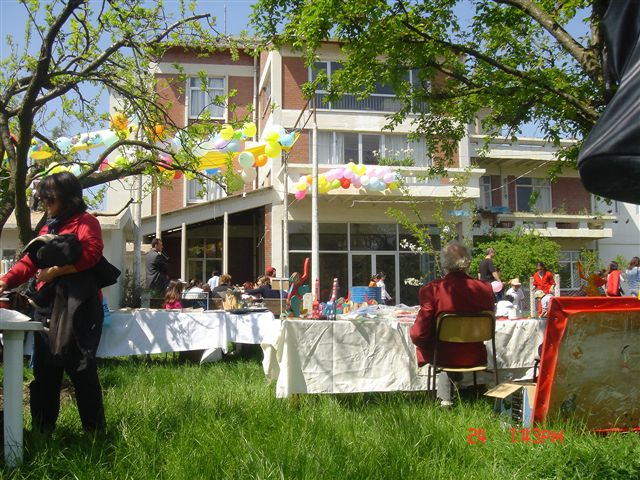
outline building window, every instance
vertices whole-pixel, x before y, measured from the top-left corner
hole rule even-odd
[[[545,179],[523,177],[516,180],[516,207],[517,211],[524,212],[536,211],[541,212],[550,212],[551,208],[551,186],[549,180]]]
[[[227,195],[224,189],[218,184],[207,178],[202,184],[199,179],[193,179],[191,180],[187,180],[187,203],[201,203],[214,200],[218,200],[226,197]]]
[[[483,209],[489,209],[492,205],[492,193],[491,178],[488,174],[480,178],[480,190],[479,207]]]
[[[201,78],[195,77],[191,77],[188,81],[189,118],[193,119],[201,117],[205,111],[208,111],[210,118],[224,120],[226,117],[226,95],[225,77],[211,77],[207,78],[204,86]]]
[[[426,141],[422,140],[417,141],[409,140],[406,135],[377,134],[349,132],[322,131],[318,133],[318,161],[322,164],[344,164],[350,162],[362,164],[377,165],[381,158],[400,160],[409,157],[413,158],[415,166],[429,166],[431,162],[427,155]],[[310,145],[310,159],[312,156],[312,145]]]
[[[377,83],[375,91],[367,97],[360,100],[356,94],[345,94],[338,100],[325,102],[328,91],[324,89],[320,89],[316,90],[315,99],[317,109],[367,111],[396,112],[402,108],[402,103],[396,96],[391,86]],[[322,72],[326,74],[328,84],[330,84],[332,76],[343,67],[339,62],[323,61],[315,62],[314,66],[309,68],[309,79],[314,82]],[[416,70],[408,70],[406,74],[406,80],[413,86],[417,86],[421,84]]]
[[[579,251],[564,251],[560,253],[559,261],[560,267],[559,272],[560,276],[560,287],[564,290],[578,290],[581,286],[581,281],[578,274]]]
[[[187,275],[189,280],[195,278],[206,282],[213,270],[222,271],[222,266],[223,246],[221,238],[188,238],[187,243]]]

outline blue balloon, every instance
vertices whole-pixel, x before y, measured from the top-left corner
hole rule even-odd
[[[230,152],[239,152],[240,150],[240,146],[239,142],[235,141],[230,141],[224,150]]]
[[[220,170],[219,168],[213,168],[209,169],[205,169],[205,172],[209,175],[213,175],[217,174]]]
[[[279,142],[282,146],[287,147],[291,147],[294,143],[295,139],[294,134],[290,133],[283,135],[280,138]]]
[[[65,154],[70,152],[72,144],[70,139],[66,137],[59,137],[59,138],[55,140],[55,144],[60,151],[61,153]]]

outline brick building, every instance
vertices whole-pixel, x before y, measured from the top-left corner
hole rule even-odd
[[[239,193],[227,196],[221,188],[211,183],[202,191],[197,182],[183,178],[173,181],[173,188],[152,193],[144,198],[141,231],[149,242],[159,225],[174,277],[207,279],[213,269],[230,273],[237,284],[256,277],[269,265],[274,265],[282,276],[301,269],[304,258],[311,255],[311,199],[293,200],[293,185],[301,175],[311,174],[312,128],[301,87],[321,69],[329,75],[340,66],[341,53],[337,44],[327,43],[320,51],[314,70],[306,67],[300,55],[286,48],[263,53],[258,59],[242,51],[236,61],[224,52],[205,58],[176,49],[170,52],[156,67],[159,94],[171,104],[171,114],[179,125],[197,118],[205,95],[219,95],[237,91],[231,101],[237,104],[236,119],[247,113],[244,107],[251,103],[259,134],[275,124],[287,129],[302,128],[301,135],[286,161],[280,156],[258,170],[257,180]],[[480,209],[479,219],[461,216],[458,231],[465,237],[486,235],[489,231],[528,226],[557,241],[562,247],[563,287],[578,286],[575,264],[580,248],[597,248],[598,242],[611,238],[615,212],[596,216],[593,198],[582,188],[577,172],[564,171],[562,177],[552,184],[545,177],[555,150],[541,139],[522,139],[516,144],[493,141],[483,155],[479,154],[485,136],[477,124],[470,126],[452,161],[449,173],[466,172],[469,180],[463,195]],[[405,278],[423,276],[431,267],[432,260],[402,247],[401,240],[410,236],[385,211],[390,206],[404,208],[406,201],[398,192],[367,193],[350,187],[318,196],[321,290],[329,290],[332,277],[338,277],[345,294],[348,286],[366,284],[372,272],[385,271],[387,287],[396,302],[415,303],[417,288],[403,284]],[[337,102],[323,103],[324,91],[316,91],[317,154],[320,172],[348,162],[375,165],[381,152],[386,156],[409,150],[416,166],[401,169],[426,223],[432,223],[438,199],[451,198],[452,186],[448,179],[420,180],[419,176],[431,164],[424,143],[406,138],[411,129],[409,120],[391,132],[383,130],[387,115],[397,109],[400,103],[386,87],[380,86],[377,92],[363,100],[347,95]],[[107,201],[114,208],[130,195],[125,186],[109,190]],[[222,122],[233,120],[230,108],[216,107],[210,109],[211,117]],[[188,77],[181,89],[171,82],[177,77],[176,62]],[[201,92],[198,74],[208,76],[208,92]],[[531,206],[530,197],[534,194],[537,201]]]

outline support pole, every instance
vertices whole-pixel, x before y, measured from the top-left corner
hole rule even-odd
[[[160,187],[156,187],[156,228],[155,237],[159,239],[161,238],[161,191]]]
[[[228,270],[229,266],[228,264],[229,250],[229,231],[228,216],[228,212],[225,211],[223,218],[223,262],[222,269],[224,274],[228,274]]]
[[[318,195],[318,145],[317,141],[318,133],[315,99],[314,99],[312,131],[312,200],[311,224],[312,228],[311,235],[311,274],[310,285],[312,286],[317,279],[319,282],[319,252]],[[318,283],[318,291],[321,289]]]
[[[181,264],[181,279],[186,281],[191,280],[187,278],[186,266],[187,248],[187,225],[183,222],[181,225],[181,260],[180,258]]]

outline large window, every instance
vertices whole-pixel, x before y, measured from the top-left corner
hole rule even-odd
[[[523,177],[516,180],[516,203],[517,211],[523,212],[538,211],[543,213],[551,211],[551,186],[549,180],[545,179]]]
[[[225,82],[225,77],[209,77],[204,84],[200,78],[190,77],[188,83],[189,118],[198,118],[202,116],[205,111],[208,111],[211,119],[226,119],[226,100],[224,97],[226,93]]]
[[[348,132],[321,131],[318,134],[318,162],[324,164],[344,164],[350,162],[365,164],[378,164],[380,158],[400,160],[409,157],[413,158],[416,166],[429,166],[431,162],[427,155],[426,144],[424,140],[416,141],[409,141],[406,135],[396,134],[379,134]]]
[[[329,91],[321,89],[316,90],[315,100],[318,109],[346,110],[367,111],[397,112],[402,106],[401,102],[396,96],[391,86],[378,83],[374,92],[364,99],[359,99],[355,94],[345,94],[338,100],[326,102],[324,101]],[[309,78],[315,81],[320,73],[325,73],[330,84],[333,75],[342,68],[340,62],[320,61],[314,64],[309,71]],[[406,79],[411,85],[416,86],[420,84],[416,70],[407,70]]]
[[[195,278],[206,282],[213,270],[222,271],[222,262],[223,248],[222,239],[210,238],[189,238],[187,241],[187,270],[188,280]]]
[[[492,205],[492,198],[491,177],[487,175],[480,177],[480,190],[479,207],[485,209],[489,209]]]
[[[581,281],[579,277],[578,271],[579,251],[564,251],[560,253],[559,261],[560,265],[559,275],[560,273],[560,287],[564,290],[575,290],[579,289],[581,285]]]
[[[203,184],[197,179],[190,180],[187,180],[187,203],[198,203],[221,199],[226,197],[226,193],[222,187],[216,183],[208,179]]]

